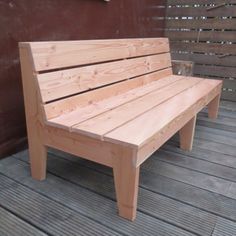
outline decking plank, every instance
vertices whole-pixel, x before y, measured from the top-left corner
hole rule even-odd
[[[27,235],[27,230],[36,229],[42,235],[48,234],[55,235],[93,235],[97,233],[106,235],[110,234],[135,235],[164,235],[210,235],[215,236],[236,234],[236,187],[235,178],[236,159],[234,154],[236,134],[232,131],[234,114],[228,112],[234,111],[234,104],[223,102],[220,107],[221,111],[219,116],[222,122],[218,123],[205,117],[205,120],[201,120],[206,114],[205,110],[199,117],[201,125],[197,126],[193,150],[189,152],[183,151],[178,148],[178,139],[174,138],[167,143],[146,162],[141,167],[140,187],[137,219],[133,224],[115,215],[115,194],[113,185],[112,170],[104,166],[54,150],[49,149],[48,160],[48,173],[47,180],[42,182],[36,181],[30,177],[27,151],[20,152],[11,157],[1,160],[0,165],[0,195],[1,201],[0,205],[5,209],[0,212],[1,223],[5,221],[9,222],[7,218],[9,215],[15,219],[11,223],[5,223],[4,227],[0,227],[0,231],[9,232],[9,235],[14,235],[18,226],[25,231],[24,235]],[[15,220],[23,225],[14,224],[15,228],[11,227]],[[95,224],[95,231],[90,231]],[[213,148],[220,144],[219,148]],[[1,214],[5,214],[3,220]]]
[[[232,168],[236,168],[236,158],[232,156],[227,155],[213,151],[207,149],[203,149],[197,146],[193,146],[191,152],[185,151],[180,149],[179,147],[179,143],[177,142],[169,141],[169,142],[165,144],[162,148],[163,150],[167,150],[184,155],[186,155],[193,158],[203,160],[214,163],[219,164],[223,166],[227,166]]]
[[[47,234],[41,231],[10,212],[1,207],[0,208],[0,235],[3,236],[17,236],[21,235],[28,236],[46,236]],[[1,206],[1,202],[0,204]]]
[[[28,187],[40,193],[50,199],[60,203],[74,211],[78,212],[89,217],[102,224],[121,233],[123,235],[155,235],[158,227],[158,235],[177,235],[189,236],[193,234],[170,224],[164,222],[155,218],[139,212],[136,221],[132,223],[120,217],[115,214],[116,202],[101,196],[79,186],[83,182],[85,183],[84,187],[89,188],[89,185],[98,185],[97,189],[100,194],[107,195],[114,200],[115,194],[112,178],[105,175],[93,173],[93,175],[85,170],[84,172],[81,168],[77,169],[70,168],[71,163],[65,161],[60,163],[59,160],[54,166],[56,172],[64,179],[59,178],[50,174],[47,177],[47,181],[43,182],[35,181],[29,176],[29,165],[16,159],[9,159],[4,160],[5,165],[0,167],[0,171],[11,178],[16,180],[19,179],[19,172],[21,174],[20,179],[21,183]],[[201,215],[197,210],[193,216],[196,221],[195,231],[200,230],[209,234],[215,222],[216,218],[204,212]],[[164,204],[169,210],[172,209],[169,214],[172,218],[176,217],[178,210],[174,204],[168,206],[168,201]],[[67,178],[67,175],[76,180],[81,180],[76,185],[67,181],[63,180]],[[149,202],[149,208],[153,207],[153,204],[157,203],[158,199],[153,202],[153,198],[147,195]],[[50,158],[49,169],[50,171],[50,162],[53,166],[54,158]],[[65,171],[61,170],[65,174],[56,171],[62,167]],[[182,220],[179,218],[179,226],[182,226]],[[80,172],[79,177],[77,172],[78,170]],[[189,216],[188,212],[186,210],[186,215]],[[164,207],[159,204],[159,208]],[[196,213],[198,213],[199,217],[196,217]],[[165,214],[169,211],[164,210]],[[89,177],[85,180],[85,176]],[[7,166],[10,168],[3,168]]]
[[[143,168],[141,168],[140,186],[153,192],[161,194],[196,207],[215,214],[229,219],[236,220],[236,200],[227,197],[210,191],[206,190],[181,182],[169,178],[164,176],[159,175],[157,171],[155,173],[151,173]],[[73,156],[56,151],[56,156],[60,156],[60,158],[64,158],[75,165],[77,166],[72,168],[76,168],[80,173],[83,170],[79,169],[81,165],[85,165],[90,169],[95,169],[96,171],[104,173],[108,175],[112,175],[110,168],[105,167],[92,162],[87,161],[82,159],[74,158]],[[68,178],[76,183],[81,179],[79,178],[74,181],[73,178]],[[98,182],[95,187],[98,192],[101,187],[97,187]],[[62,173],[60,171],[59,175]]]
[[[154,159],[158,162],[162,161],[171,164],[181,167],[196,171],[220,178],[231,181],[235,182],[236,180],[236,169],[218,164],[212,163],[207,160],[202,160],[191,157],[186,154],[187,155],[178,154],[172,151],[160,150],[153,155],[153,159]]]
[[[225,219],[218,219],[214,230],[212,236],[232,236],[236,235],[236,223]]]
[[[1,203],[5,208],[27,220],[27,221],[41,229],[51,235],[94,235],[98,234],[107,235],[119,235],[118,233],[82,215],[77,213],[52,200],[9,178],[1,174],[0,177],[0,193]],[[20,180],[19,175],[17,180]]]

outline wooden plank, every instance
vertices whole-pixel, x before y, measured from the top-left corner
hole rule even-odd
[[[169,38],[172,41],[185,40],[202,41],[221,42],[236,42],[235,33],[235,31],[211,31],[213,30],[207,31],[191,30],[187,31],[179,30],[172,30],[166,29],[165,32],[165,36]]]
[[[119,127],[123,125],[131,121],[131,123],[134,122],[135,118],[148,111],[152,109],[165,101],[190,88],[202,80],[198,78],[194,78],[190,79],[188,78],[176,82],[160,90],[154,91],[150,93],[145,96],[125,104],[110,111],[100,115],[81,123],[77,125],[72,126],[72,131],[75,132],[81,133],[101,139],[105,138],[107,140],[113,142],[113,140],[106,137],[112,137],[112,133],[107,135],[106,134],[115,129]],[[134,139],[134,147],[136,144],[136,136],[129,132],[130,143],[132,146]],[[143,122],[143,124],[138,127],[143,127],[143,131],[147,129],[142,126],[147,122]],[[119,143],[119,136],[117,139]],[[150,118],[145,121],[150,120]]]
[[[107,199],[102,199],[101,195],[105,196],[109,198],[115,199],[115,194],[112,182],[112,174],[110,168],[105,168],[92,162],[82,162],[81,159],[76,159],[71,156],[55,153],[54,155],[50,155],[49,166],[49,171],[57,176],[61,176],[66,182],[51,175],[48,177],[54,181],[43,182],[47,187],[54,191],[47,191],[46,194],[52,198],[55,198],[59,201],[67,205],[71,205],[70,203],[79,200],[81,205],[87,206],[85,213],[90,215],[94,214],[94,218],[99,221],[101,216],[103,223],[110,225],[114,218],[115,226],[117,228],[121,227],[122,233],[128,234],[131,230],[130,226],[136,225],[134,230],[137,230],[137,234],[146,230],[144,223],[141,222],[139,217],[131,224],[127,224],[126,228],[119,219],[111,214],[99,213],[102,211],[103,207],[98,211],[98,202],[109,209],[109,205],[110,201]],[[213,215],[201,210],[171,199],[162,195],[149,191],[144,188],[140,188],[139,193],[140,197],[138,206],[139,210],[146,214],[158,219],[167,221],[172,224],[180,227],[186,230],[203,236],[210,235],[213,228],[216,217]],[[79,187],[83,186],[100,194],[96,196]],[[18,162],[20,157],[17,157],[17,159],[13,161],[8,160],[8,164],[15,167]],[[23,167],[20,169],[19,164],[17,169],[15,169],[15,173],[24,173]],[[27,181],[27,185],[33,188],[37,188],[37,186],[29,181]],[[68,194],[67,201],[65,201],[62,192],[67,192]],[[39,186],[38,191],[45,193],[45,188]],[[14,174],[10,173],[10,176],[15,179]],[[75,204],[73,204],[78,211],[79,207]],[[133,230],[130,235],[136,234]],[[156,225],[152,228],[156,231]],[[144,182],[141,186],[145,187]],[[20,159],[26,160],[26,157]],[[184,217],[176,217],[176,215],[180,216]],[[68,173],[75,173],[72,175]],[[70,183],[72,180],[73,184]]]
[[[231,66],[236,67],[236,56],[230,56],[222,57],[222,58],[216,55],[205,54],[195,53],[176,53],[172,52],[171,55],[172,58],[176,60],[182,60],[193,61],[196,65],[196,63],[201,64],[212,65],[227,66]]]
[[[199,113],[198,121],[197,119],[198,124],[202,125],[203,126],[211,127],[220,129],[228,131],[236,132],[236,130],[235,119],[233,119],[225,117],[217,117],[219,118],[213,121],[206,117],[200,114]]]
[[[199,1],[193,0],[168,0],[167,5],[173,6],[186,5],[193,5],[197,6],[201,5],[205,5],[205,4],[209,5],[209,0],[197,0]],[[223,3],[230,4],[236,4],[236,1],[234,0],[226,0],[224,1],[223,2]],[[212,2],[212,6],[214,3],[215,5],[222,4],[222,0],[215,0],[213,4]]]
[[[195,43],[175,42],[171,42],[170,47],[171,47],[171,51],[181,51],[190,52],[209,53],[224,54],[229,53],[233,55],[236,55],[236,49],[234,45],[232,44],[228,44],[210,43]]]
[[[94,63],[126,58],[134,57],[158,53],[169,52],[168,38],[151,38],[149,39],[124,39],[102,40],[92,40],[72,41],[42,42],[20,43],[20,47],[24,47],[26,45],[30,45],[34,61],[35,70],[40,71],[53,69],[65,67],[75,66]]]
[[[215,17],[215,16],[219,17],[228,16],[228,17],[236,15],[236,5],[230,6],[225,5],[225,6],[217,8],[211,11],[207,10],[209,6],[200,6],[196,7],[192,6],[188,7],[167,7],[166,10],[166,16],[169,17],[198,17],[202,16],[209,17]]]
[[[127,79],[144,74],[152,72],[157,70],[164,69],[171,66],[170,55],[169,53],[162,54],[118,61],[77,68],[57,71],[37,75],[43,103],[44,102],[47,102],[67,96],[99,87],[109,84]]]
[[[44,130],[44,144],[48,146],[48,147],[52,147],[86,159],[92,161],[99,163],[106,166],[112,167],[112,153],[113,145],[107,142],[102,141],[89,137],[66,131],[60,128],[51,127],[47,125]]]
[[[185,124],[179,131],[180,141],[180,147],[181,149],[191,151],[193,143],[194,135],[195,131],[196,119],[196,114],[192,119]]]
[[[17,236],[21,235],[28,236],[46,236],[47,234],[34,227],[34,226],[24,221],[15,215],[11,213],[4,209],[5,208],[0,207],[0,214],[1,224],[0,231],[0,235],[5,236]]]
[[[105,139],[114,142],[118,142],[127,144],[131,144],[135,146],[140,147],[147,143],[151,143],[153,139],[157,144],[156,136],[158,135],[159,139],[165,142],[166,140],[162,139],[160,133],[165,134],[166,130],[173,130],[173,134],[178,130],[175,130],[176,120],[180,121],[185,119],[189,120],[199,111],[211,100],[218,94],[221,86],[221,81],[204,80],[199,83],[178,95],[170,99],[156,107],[133,120],[114,130],[105,135]],[[138,127],[143,127],[143,123],[146,127],[140,130]],[[176,108],[178,109],[169,109],[170,107]],[[146,121],[150,121],[147,123]],[[184,122],[182,126],[185,124]]]
[[[223,109],[225,109],[229,111],[233,111],[236,112],[236,103],[227,101],[221,101],[220,103],[220,107]]]
[[[222,97],[223,99],[236,102],[236,92],[234,91],[222,91]]]
[[[218,236],[225,235],[227,236],[236,235],[236,223],[232,221],[225,219],[221,219],[223,218],[219,219],[218,219],[215,226],[214,230],[212,234],[212,236]]]
[[[140,209],[145,212],[146,207],[150,206],[150,213],[156,210],[157,214],[162,216],[162,212],[165,208],[167,212],[180,215],[192,212],[190,211],[190,205],[196,206],[195,210],[204,209],[218,215],[232,219],[234,219],[236,215],[234,212],[236,211],[235,204],[235,200],[214,193],[209,191],[205,190],[173,180],[158,175],[158,171],[154,174],[147,170],[142,169],[141,174],[141,186],[146,189],[140,188],[141,197],[139,203]],[[100,165],[85,161],[83,163],[80,159],[76,159],[68,155],[52,151],[57,157],[50,156],[49,163],[50,172],[54,173],[61,176],[65,179],[69,180],[78,185],[84,185],[99,193],[104,194],[104,193],[110,195],[113,190],[110,190],[110,181],[100,174],[105,173],[106,177],[111,176],[111,172],[109,168],[104,168]],[[173,199],[177,199],[181,201],[186,201],[189,205],[184,206],[175,213],[174,209],[170,210],[167,204],[166,204],[158,197],[158,199],[150,205],[150,198],[143,192],[147,189],[151,190],[151,192],[159,193],[170,196],[169,200]],[[183,223],[178,224],[184,227],[192,228],[192,232],[196,231],[192,227],[197,227],[199,221],[199,229],[198,234],[202,235],[206,235],[206,232],[202,231],[205,224],[203,220],[201,224],[198,217],[195,221],[192,221],[192,216],[190,214],[184,218],[180,217],[173,217],[178,220],[183,219]],[[59,167],[54,164],[61,161],[63,162]],[[104,180],[104,184],[97,180],[94,184],[94,179]],[[90,181],[86,181],[89,176],[93,177]],[[168,216],[164,216],[164,219],[170,219],[168,213]],[[195,216],[201,216],[200,212],[195,214]],[[94,169],[98,171],[90,173],[90,172]],[[83,172],[86,178],[81,177]],[[72,176],[71,172],[77,173]],[[84,164],[88,169],[82,167]],[[169,206],[173,205],[169,201]],[[187,213],[182,213],[186,209]],[[71,170],[66,172],[65,169]],[[155,194],[156,198],[159,194]],[[210,220],[210,216],[206,219]],[[210,221],[207,225],[211,225]],[[159,210],[159,205],[162,206]],[[191,221],[186,221],[186,218]],[[63,158],[67,159],[63,161]],[[79,172],[81,176],[78,176]],[[193,222],[193,224],[189,223]]]
[[[211,65],[198,65],[198,64],[194,66],[194,73],[200,75],[212,76],[223,77],[227,77],[236,78],[236,67],[217,66]],[[231,80],[231,84],[232,83],[230,88],[235,89],[236,87],[236,80]],[[235,87],[234,85],[235,82]]]
[[[232,18],[232,19],[190,19],[168,19],[167,17],[166,22],[166,28],[175,29],[181,28],[182,29],[226,29],[235,30],[236,28],[236,19]]]
[[[156,81],[149,83],[144,86],[139,87],[134,89],[131,89],[125,93],[105,99],[101,101],[93,103],[85,107],[80,108],[74,111],[60,116],[54,119],[47,121],[48,124],[53,126],[58,127],[69,130],[71,130],[71,126],[75,125],[92,118],[122,105],[144,96],[147,94],[157,90],[160,90],[184,78],[179,76],[175,76],[171,75],[173,76],[166,77]]]
[[[45,112],[47,120],[54,118],[61,115],[65,113],[72,112],[78,108],[81,108],[98,102],[102,100],[117,96],[121,94],[147,84],[160,79],[167,76],[172,75],[172,71],[171,67],[166,69],[162,70],[145,75],[118,83],[100,88],[99,89],[90,91],[64,99],[43,105]]]
[[[134,166],[134,162],[136,157],[136,152],[131,149],[123,147],[119,147],[119,148],[112,150],[113,154],[113,168],[115,187],[117,201],[119,214],[120,216],[133,221],[136,217],[137,207],[138,189],[139,183],[139,177],[140,167]]]
[[[182,182],[200,188],[216,193],[221,194],[225,196],[228,196],[228,192],[230,187],[232,183],[231,181],[226,180],[213,176],[199,172],[194,171],[189,169],[166,163],[158,161],[155,161],[151,159],[148,159],[147,161],[143,163],[143,168],[153,174],[157,173],[168,178]]]
[[[112,177],[100,173],[60,158],[50,155],[49,162],[49,169],[52,174],[48,173],[48,180],[40,183],[32,180],[28,175],[28,164],[19,160],[19,158],[9,158],[4,160],[5,166],[12,166],[11,171],[7,171],[1,166],[1,171],[14,180],[18,180],[19,172],[23,178],[20,179],[21,183],[29,188],[34,190],[54,201],[75,212],[75,215],[81,214],[92,219],[102,226],[102,230],[105,226],[109,228],[108,233],[114,231],[115,235],[119,234],[131,236],[140,234],[145,235],[148,231],[151,235],[155,235],[157,228],[159,236],[166,236],[166,233],[175,236],[193,236],[193,234],[188,232],[189,229],[202,232],[202,236],[205,233],[210,236],[215,220],[214,216],[194,208],[189,207],[164,197],[160,196],[154,196],[157,194],[149,194],[148,191],[142,190],[142,196],[145,200],[138,206],[143,210],[138,212],[136,220],[132,223],[128,222],[115,214],[116,208],[114,202],[115,194]],[[188,215],[191,220],[194,224],[189,225],[181,218],[177,220],[174,213],[181,212]],[[91,232],[89,223],[83,222],[88,231],[97,235],[108,235],[104,232]],[[148,215],[143,212],[151,211],[150,203],[155,203],[156,207],[152,209],[153,215]],[[185,227],[180,228],[171,224],[174,220],[179,226],[183,222]],[[163,217],[167,217],[172,221],[167,223],[163,222]],[[69,235],[77,235],[83,231],[78,230],[77,233]],[[167,207],[169,202],[169,208],[164,209],[162,204]],[[172,212],[168,211],[168,209],[172,209]],[[77,227],[73,225],[72,228]],[[84,235],[88,235],[86,232]],[[187,229],[182,229],[187,227]]]
[[[3,175],[0,175],[0,190],[1,204],[10,211],[30,222],[35,226],[50,235],[78,235],[78,231],[82,235],[100,235],[98,234],[108,235],[112,236],[113,235],[119,236],[119,233],[95,221],[88,217],[85,217],[84,214],[79,213],[69,208],[64,205],[52,200],[41,194],[19,183],[19,179],[15,181]]]
[[[209,174],[210,176],[214,176],[220,178],[231,181],[235,181],[236,176],[235,169],[228,166],[221,165],[214,163],[209,162],[207,159],[203,160],[198,159],[193,156],[191,158],[186,151],[184,155],[182,154],[178,154],[175,152],[168,150],[164,150],[166,151],[158,151],[154,156],[155,161],[159,162],[163,162],[175,165],[176,166],[183,167],[191,170],[198,171],[202,173]],[[213,152],[212,155],[214,155]]]
[[[217,142],[211,141],[200,139],[196,139],[194,145],[195,145],[204,149],[206,149],[220,153],[223,155],[225,154],[227,155],[231,155],[232,157],[236,157],[236,147],[232,146],[233,145],[222,144]]]
[[[179,143],[171,140],[161,148],[164,150],[173,152],[176,154],[180,154],[186,156],[189,158],[191,157],[198,160],[208,161],[206,162],[217,164],[218,167],[214,170],[218,172],[218,168],[219,168],[221,167],[219,166],[232,168],[232,169],[235,173],[234,168],[236,168],[236,158],[232,156],[213,151],[211,150],[205,149],[196,145],[193,148],[191,152],[187,152],[180,149],[179,147]],[[213,165],[212,171],[213,171],[215,166]]]
[[[43,116],[43,112],[42,108],[39,103],[39,99],[35,77],[33,71],[33,63],[30,50],[28,47],[20,48],[20,59],[21,67],[22,79],[24,94],[24,99],[25,111],[27,127],[28,143],[30,152],[31,164],[31,173],[33,178],[40,180],[46,179],[46,161],[47,155],[46,150],[46,146],[43,145],[42,136]]]

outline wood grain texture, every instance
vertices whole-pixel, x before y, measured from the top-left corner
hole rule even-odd
[[[165,141],[160,137],[165,133],[164,130],[168,131],[170,128],[173,132],[177,129],[171,126],[176,124],[175,120],[179,121],[184,118],[190,116],[188,120],[197,112],[215,97],[220,91],[222,83],[221,81],[213,80],[204,80],[193,87],[183,92],[179,95],[172,98],[163,103],[133,120],[118,128],[105,135],[104,139],[112,141],[141,147],[146,143],[150,142],[152,139],[155,140],[155,135],[161,139],[163,142]],[[138,127],[143,127],[143,124],[145,124],[145,129],[140,130]],[[169,107],[176,108],[174,109],[169,109]],[[149,119],[148,123],[144,122]]]
[[[211,11],[207,10],[209,6],[202,6],[196,7],[192,6],[182,7],[176,7],[168,8],[166,9],[166,13],[168,17],[177,17],[181,16],[190,17],[197,17],[201,16],[210,17],[215,17],[216,15],[219,17],[229,17],[235,15],[236,15],[236,6],[234,5],[229,6],[225,5],[225,6],[214,9],[214,11]]]
[[[192,150],[194,135],[195,131],[196,119],[196,115],[191,119],[181,128],[179,132],[180,142],[180,148],[187,151],[191,151]]]
[[[95,65],[88,66],[72,69],[40,74],[37,76],[42,98],[43,102],[46,102],[89,90],[106,85],[110,84],[127,79],[162,69],[164,69],[171,66],[171,61],[169,52],[164,54],[162,54],[132,59],[123,60]]]
[[[50,103],[43,105],[45,111],[46,119],[49,120],[58,116],[75,111],[78,108],[82,108],[92,104],[94,104],[102,100],[110,98],[114,96],[117,96],[128,91],[139,87],[168,76],[172,74],[172,68],[169,68],[141,76],[128,80],[123,81],[119,83],[114,84],[84,93],[63,99]]]
[[[156,39],[148,38],[146,39],[125,39],[103,40],[91,40],[77,41],[39,42],[30,43],[31,48],[33,56],[35,59],[35,70],[38,71],[67,67],[106,61],[140,56],[159,53],[168,52],[169,48],[168,39],[164,38]]]
[[[113,158],[113,169],[115,186],[119,215],[125,218],[129,219],[133,221],[136,217],[138,192],[139,178],[140,166],[136,167],[133,163],[133,159],[136,159],[136,153],[132,149],[128,149],[123,147],[117,150],[113,150],[114,155]]]
[[[202,29],[204,26],[204,29],[226,29],[235,30],[236,28],[236,19],[219,19],[215,18],[213,19],[187,19],[189,20],[183,19],[167,19],[166,22],[166,27],[170,29],[176,29],[180,28],[185,29]]]
[[[88,42],[60,42],[58,47],[54,46],[47,57],[51,62],[47,62],[48,69],[61,68],[55,72],[37,73],[33,72],[37,69],[38,58],[31,46],[42,46],[47,52],[47,46],[55,43],[24,43],[20,45],[25,96],[25,100],[28,107],[26,111],[29,127],[31,166],[33,177],[41,180],[45,178],[46,168],[46,147],[52,147],[113,168],[119,215],[130,220],[134,220],[136,216],[140,164],[145,160],[179,129],[182,136],[182,147],[191,150],[196,113],[211,101],[210,105],[216,114],[214,98],[220,95],[222,82],[218,80],[205,80],[201,78],[171,75],[170,53],[160,53],[163,49],[163,42],[168,42],[168,39],[148,39],[156,42],[158,52],[150,53],[149,48],[144,50],[145,40],[137,41],[142,43],[138,50],[134,45],[137,40],[135,38],[131,47],[139,57],[116,61],[108,62],[104,58],[104,54],[108,57],[114,55],[116,59],[120,59],[121,54],[113,55],[117,40],[99,41],[101,47],[97,51],[92,47],[95,59],[90,57],[91,49],[83,48]],[[70,60],[74,53],[74,64],[83,66],[71,69],[62,69],[68,65],[72,66]],[[79,52],[87,54],[88,58],[83,58],[78,63],[77,58]],[[87,63],[106,61],[105,63],[90,65],[84,65],[82,60],[87,60]],[[129,40],[123,40],[130,51]],[[57,53],[65,53],[62,66],[61,55]],[[49,104],[44,104],[55,99],[62,99]],[[107,51],[104,51],[104,42],[107,46]],[[76,93],[85,91],[85,93],[75,95]],[[34,98],[30,101],[30,95]],[[69,95],[73,97],[63,98]],[[112,47],[109,43],[113,42]]]
[[[48,120],[47,123],[54,126],[63,128],[68,130],[72,130],[74,125],[75,126],[87,120],[92,120],[92,118],[98,116],[122,106],[137,99],[141,98],[150,93],[154,92],[154,91],[163,89],[171,84],[176,84],[174,83],[182,79],[181,77],[175,76],[169,76],[153,82],[148,83],[147,85],[138,87],[134,89],[131,89],[128,91],[119,95],[108,98],[98,102],[93,103],[85,107],[79,108],[74,111],[60,116],[54,119]],[[126,84],[123,85],[127,86]]]
[[[44,146],[42,138],[43,126],[44,126],[43,119],[43,111],[41,108],[39,100],[39,96],[35,79],[33,71],[33,63],[30,50],[27,46],[24,48],[20,48],[20,56],[21,64],[22,80],[24,92],[25,114],[26,115],[27,127],[28,142],[30,155],[31,169],[31,173],[33,178],[40,180],[46,179],[46,161],[47,155],[46,146]]]
[[[163,103],[169,99],[176,96],[176,97],[180,96],[179,94],[185,90],[187,90],[200,82],[203,79],[195,78],[190,79],[184,79],[165,87],[160,90],[154,91],[148,94],[147,95],[125,104],[112,110],[88,120],[72,127],[72,131],[85,134],[94,137],[101,139],[108,136],[106,134],[117,128],[122,129],[123,124],[125,128],[127,122],[135,123],[135,119],[141,116],[151,110],[155,109],[158,105]],[[132,131],[129,133],[130,141],[131,139],[135,140],[135,136]],[[143,125],[138,126],[143,128],[144,133],[146,129],[146,123],[143,119]],[[150,117],[145,120],[148,121],[152,119],[151,115]],[[117,137],[118,143],[119,141],[119,137]],[[125,131],[124,135],[128,134]],[[131,146],[133,143],[131,141]]]
[[[217,95],[208,105],[208,114],[209,118],[214,119],[216,119],[218,114],[220,99],[220,95]]]
[[[234,45],[235,41],[235,29],[236,23],[235,14],[236,8],[235,1],[216,1],[212,2],[207,0],[194,2],[185,0],[179,2],[175,1],[168,1],[167,3],[165,35],[170,38],[170,45],[173,59],[178,60],[191,60],[195,63],[194,72],[195,76],[209,77],[224,79],[225,81],[223,85],[222,99],[236,101],[235,81],[231,79],[235,77],[234,69],[235,65],[235,57],[236,53]]]

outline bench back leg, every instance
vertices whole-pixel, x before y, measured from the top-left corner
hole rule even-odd
[[[28,47],[20,48],[21,69],[23,81],[25,111],[27,124],[27,128],[29,151],[30,163],[31,169],[31,173],[33,178],[38,180],[42,180],[46,178],[46,160],[47,152],[46,148],[43,143],[42,132],[43,127],[43,123],[40,110],[41,108],[38,98],[33,69],[32,60],[30,54],[30,50]]]
[[[187,151],[191,151],[192,149],[193,142],[195,129],[196,121],[196,116],[195,116],[189,121],[181,128],[179,132],[180,140],[180,148]]]
[[[44,180],[46,177],[46,170],[47,154],[47,150],[45,146],[41,143],[35,139],[31,139],[33,138],[29,139],[29,151],[30,165],[32,178],[36,179],[37,180]],[[29,137],[31,135],[28,135],[28,136]],[[27,132],[29,133],[29,131]]]
[[[219,106],[220,98],[220,94],[216,96],[208,105],[208,117],[212,119],[216,119],[218,114]]]
[[[113,170],[115,186],[117,202],[118,206],[118,211],[120,216],[132,221],[136,218],[137,202],[138,191],[139,179],[139,167],[135,167],[132,151],[122,148],[118,151],[117,151],[113,158]]]

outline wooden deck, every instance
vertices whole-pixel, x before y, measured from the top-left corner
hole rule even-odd
[[[138,212],[136,221],[132,223],[117,216],[113,181],[111,169],[55,150],[49,150],[48,158],[47,179],[41,182],[33,180],[30,176],[27,151],[21,152],[0,161],[0,235],[25,235],[142,235],[185,236],[189,235],[218,236],[223,235],[232,236],[236,235],[236,103],[222,102],[219,117],[215,122],[208,119],[205,110],[198,115],[198,124],[196,130],[193,151],[189,153],[178,149],[178,136],[174,137],[142,165],[140,180]]]

